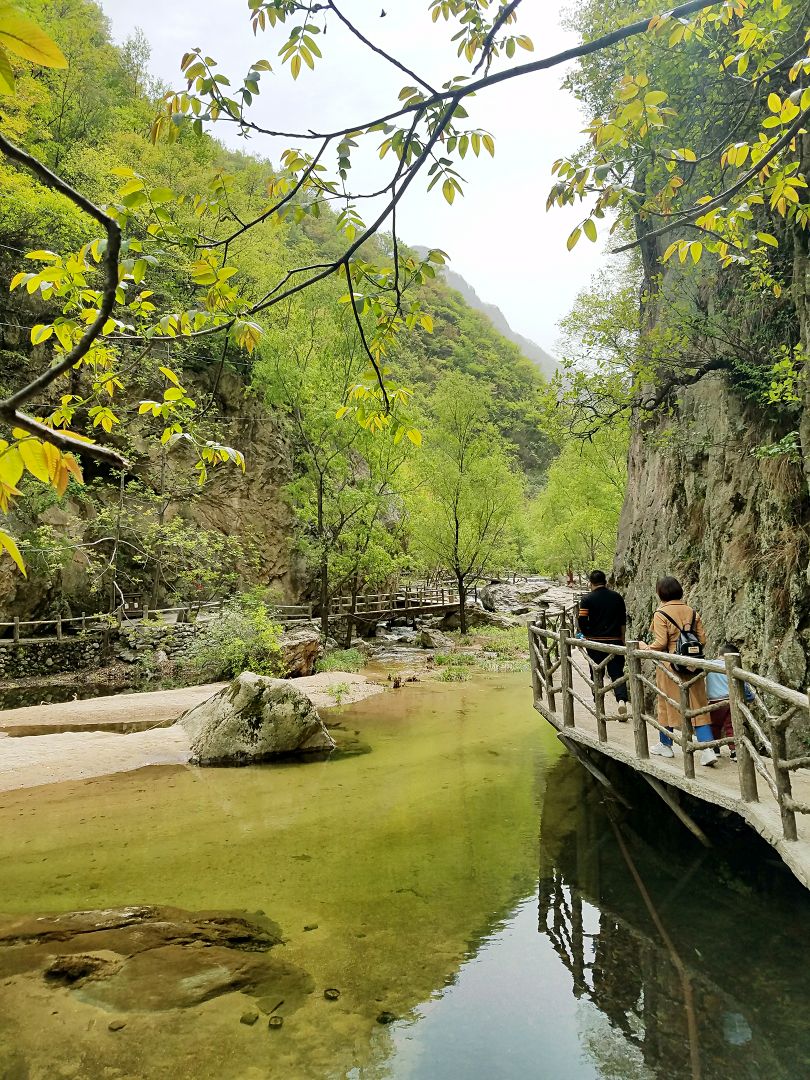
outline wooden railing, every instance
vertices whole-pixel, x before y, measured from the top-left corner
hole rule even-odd
[[[406,587],[396,591],[384,593],[361,594],[356,597],[354,611],[356,616],[385,613],[405,614],[411,611],[434,607],[458,606],[459,598],[457,589],[447,586],[430,587],[421,587]],[[334,597],[330,605],[330,616],[335,617],[343,617],[352,611],[353,600],[350,596]]]
[[[537,624],[528,627],[533,690],[536,708],[563,733],[576,727],[576,703],[595,721],[599,744],[609,743],[605,696],[625,684],[629,691],[635,755],[642,762],[650,758],[648,732],[667,736],[682,749],[684,776],[695,778],[695,752],[735,744],[740,797],[745,802],[759,801],[758,779],[779,807],[784,839],[797,841],[796,813],[810,814],[810,805],[793,797],[791,777],[796,771],[810,767],[810,753],[788,757],[789,728],[799,719],[810,721],[810,700],[807,695],[742,668],[738,654],[726,654],[722,660],[690,659],[689,666],[700,670],[695,675],[680,681],[671,671],[672,655],[643,648],[639,641],[629,641],[623,646],[575,638],[572,631],[575,609],[542,611]],[[722,704],[729,704],[733,736],[698,742],[693,721]],[[727,675],[729,698],[695,708],[690,705],[689,690],[711,671]],[[661,698],[678,711],[682,727],[670,730],[659,723],[653,706]],[[653,672],[662,667],[679,688],[677,700],[658,687]],[[620,678],[610,682],[606,670],[611,656],[625,657],[625,672]],[[756,693],[753,702],[745,702],[744,686],[746,682]],[[598,663],[589,659],[585,649],[605,657]]]
[[[120,626],[129,621],[141,621],[154,617],[179,623],[205,621],[220,611],[229,602],[224,600],[197,602],[170,607],[152,608],[138,597],[126,597],[112,615],[88,615],[84,613],[76,617],[45,620],[22,620],[18,618],[0,623],[0,645],[4,641],[20,642],[42,640],[62,640],[71,633],[101,633],[113,626]],[[355,617],[388,614],[402,615],[430,608],[455,607],[460,602],[456,588],[438,586],[434,587],[421,586],[389,592],[358,595],[354,603]],[[272,605],[272,616],[283,624],[311,621],[315,615],[312,603],[304,605]],[[352,611],[353,600],[350,596],[334,597],[330,607],[330,619],[343,618]]]

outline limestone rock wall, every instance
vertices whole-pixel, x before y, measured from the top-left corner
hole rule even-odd
[[[627,598],[633,636],[644,636],[655,604],[655,579],[669,572],[679,577],[687,591],[687,599],[702,612],[711,650],[727,638],[737,645],[750,667],[797,688],[806,685],[810,668],[810,593],[807,580],[809,507],[802,467],[783,458],[757,460],[752,450],[784,435],[765,426],[756,410],[744,404],[718,373],[681,392],[674,414],[657,418],[635,433],[630,448],[628,488],[621,519],[615,571],[617,582]]]

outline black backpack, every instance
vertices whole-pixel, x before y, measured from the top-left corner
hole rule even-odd
[[[679,632],[674,651],[677,655],[688,659],[693,658],[704,658],[703,648],[695,631],[697,614],[693,609],[693,615],[689,627],[680,627],[674,619],[660,608],[659,613],[663,615]],[[700,669],[681,664],[672,663],[672,670],[680,676],[697,675]]]

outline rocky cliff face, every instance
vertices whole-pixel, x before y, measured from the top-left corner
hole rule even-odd
[[[653,421],[633,435],[630,452],[628,488],[620,525],[616,572],[618,584],[627,596],[633,637],[642,636],[648,628],[655,601],[655,579],[669,572],[681,578],[688,598],[702,613],[712,649],[728,638],[739,647],[747,664],[792,686],[805,686],[810,668],[810,596],[807,579],[809,506],[802,467],[786,458],[756,459],[753,449],[780,436],[765,426],[757,409],[746,407],[722,374],[716,374],[681,392],[673,415]]]

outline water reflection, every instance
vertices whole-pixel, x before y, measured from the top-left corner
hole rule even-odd
[[[766,1077],[776,1080],[810,1076],[810,1041],[804,1020],[808,1002],[806,938],[809,906],[806,894],[775,867],[764,884],[735,868],[733,846],[725,853],[706,853],[684,837],[673,834],[666,819],[647,820],[643,836],[634,814],[617,821],[586,774],[568,759],[560,759],[548,777],[542,820],[541,867],[538,895],[538,927],[571,977],[574,996],[590,1003],[639,1055],[650,1077],[673,1080],[717,1080]],[[590,1049],[604,1076],[638,1075],[614,1072],[609,1061],[599,1061],[599,1040],[589,1040]],[[749,861],[768,859],[768,848],[745,838]]]
[[[267,972],[204,947],[220,969],[217,995],[182,1005],[168,993],[199,985],[199,942],[183,940],[133,966],[124,939],[95,941],[96,959],[118,966],[109,987],[86,983],[49,989],[42,974],[69,943],[21,943],[18,923],[0,915],[0,931],[11,926],[8,949],[0,948],[0,1076],[94,1079],[118,1076],[180,1080],[371,1080],[695,1080],[805,1080],[810,1077],[806,948],[808,897],[773,865],[774,853],[752,840],[704,853],[664,810],[652,817],[648,792],[633,802],[646,810],[613,822],[593,784],[530,708],[525,674],[456,685],[418,685],[340,710],[345,733],[370,745],[371,753],[305,765],[237,770],[156,769],[0,795],[0,912],[28,914],[82,910],[101,919],[101,909],[141,903],[180,907],[197,919],[206,912],[264,913],[281,927],[285,942],[268,955],[302,991],[264,1002]],[[283,1027],[270,1033],[266,1008],[283,999]],[[262,1014],[254,1025],[240,1021],[251,1008]],[[236,964],[238,991],[229,982],[230,963]],[[377,1022],[383,1012],[399,1018],[392,1025]]]

